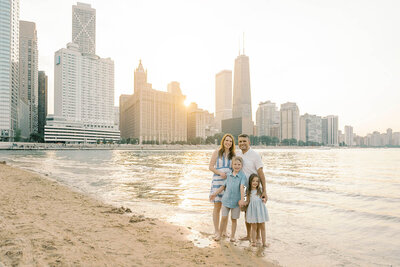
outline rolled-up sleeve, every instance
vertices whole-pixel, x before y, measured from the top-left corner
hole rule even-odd
[[[256,168],[256,170],[258,170],[263,167],[263,165],[262,160],[260,155],[257,155],[257,156],[254,163]]]

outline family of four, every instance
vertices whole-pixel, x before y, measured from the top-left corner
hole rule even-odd
[[[260,156],[257,152],[250,148],[250,140],[248,135],[244,134],[239,135],[238,139],[238,143],[240,150],[236,153],[234,139],[231,134],[227,134],[222,138],[220,147],[214,152],[210,160],[209,169],[214,173],[209,198],[214,203],[213,216],[213,220],[215,231],[215,240],[219,241],[221,237],[226,236],[226,231],[229,212],[231,213],[231,219],[232,223],[230,241],[235,242],[235,235],[237,223],[237,219],[239,219],[241,210],[245,211],[245,218],[247,233],[246,237],[241,238],[241,240],[249,240],[253,246],[257,246],[257,242],[261,237],[263,246],[267,247],[265,229],[265,222],[269,220],[268,213],[265,204],[267,200],[266,185],[263,169],[263,164]],[[221,221],[220,214],[222,215]]]

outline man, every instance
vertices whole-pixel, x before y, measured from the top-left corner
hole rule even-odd
[[[247,178],[247,185],[250,174],[256,173],[260,178],[262,186],[262,196],[264,203],[268,199],[266,191],[266,187],[265,176],[263,170],[263,164],[260,156],[257,152],[250,148],[250,137],[246,134],[240,134],[238,137],[238,144],[241,151],[237,151],[237,156],[241,156],[243,160],[243,166],[242,170]],[[246,222],[247,236],[240,239],[241,240],[250,240],[251,230],[251,225]],[[257,239],[261,238],[260,237],[260,229],[257,229]]]

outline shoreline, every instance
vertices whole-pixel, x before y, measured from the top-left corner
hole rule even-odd
[[[198,265],[229,266],[233,265],[250,266],[278,266],[268,262],[263,258],[256,257],[250,252],[239,248],[229,242],[216,243],[214,248],[198,248],[185,237],[191,233],[188,229],[170,224],[153,218],[147,218],[140,214],[105,204],[99,200],[75,191],[68,187],[41,175],[4,164],[0,164],[0,243],[0,266],[25,265],[40,265],[63,266],[75,265],[92,266],[189,266]]]
[[[139,151],[149,151],[166,150],[170,151],[174,150],[178,151],[185,150],[216,150],[220,145],[169,145],[170,144],[162,145],[151,145],[147,144],[143,145],[120,144],[106,145],[87,145],[72,144],[66,145],[43,143],[26,143],[0,142],[0,150],[48,150],[116,150]],[[255,145],[251,148],[258,149],[273,149],[271,150],[280,149],[313,149],[320,150],[343,149],[385,149],[400,148],[398,147],[343,147],[321,146],[277,146]]]

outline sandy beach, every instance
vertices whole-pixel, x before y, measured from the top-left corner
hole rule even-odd
[[[222,242],[214,248],[199,248],[194,246],[192,242],[185,239],[190,230],[154,219],[148,218],[131,211],[113,207],[80,193],[40,175],[5,165],[0,163],[0,266],[193,266],[197,265],[214,266],[276,266],[266,262],[264,258],[254,256],[254,252],[240,249],[228,242]]]

